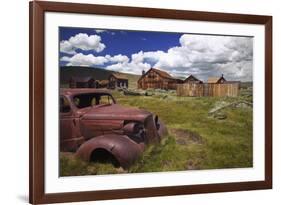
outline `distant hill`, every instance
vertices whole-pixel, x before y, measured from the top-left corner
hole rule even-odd
[[[112,73],[120,73],[118,72],[112,71],[100,68],[93,67],[73,66],[64,66],[60,67],[60,83],[61,87],[68,87],[68,85],[70,78],[74,76],[79,77],[86,77],[90,76],[97,80],[103,80],[108,79],[109,75]],[[121,74],[125,76],[128,78],[129,84],[129,88],[136,88],[137,86],[137,82],[140,76],[141,75],[136,75],[124,73]]]
[[[241,82],[240,84],[240,88],[244,88],[245,89],[249,87],[253,87],[253,82]]]

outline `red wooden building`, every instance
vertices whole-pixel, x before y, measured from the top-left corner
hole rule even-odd
[[[154,68],[151,68],[140,77],[138,81],[138,88],[141,89],[165,89],[165,90],[172,89],[176,89],[178,83],[182,83],[183,81],[179,79],[176,79],[166,72],[162,70]]]

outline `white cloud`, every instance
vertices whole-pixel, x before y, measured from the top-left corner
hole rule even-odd
[[[126,62],[124,63],[119,63],[110,65],[106,67],[106,69],[121,72],[126,73],[137,74],[141,74],[142,70],[147,70],[152,67],[151,66],[151,65],[147,63],[140,63],[130,62]]]
[[[102,66],[106,63],[127,63],[129,60],[130,59],[126,56],[120,54],[118,55],[112,56],[108,55],[104,56],[95,56],[92,54],[84,55],[86,54],[79,53],[72,56],[73,57],[63,56],[60,60],[60,61],[69,62],[65,65],[70,66]]]
[[[101,43],[101,37],[97,35],[89,35],[84,33],[80,33],[76,35],[71,37],[67,40],[64,40],[60,42],[60,51],[64,53],[71,54],[76,54],[76,50],[79,49],[86,50],[86,51],[90,50],[94,50],[96,52],[100,52],[104,50],[106,46],[104,45],[106,44]]]
[[[76,54],[71,57],[69,57],[65,56],[61,58],[61,61],[69,62],[65,65],[70,66],[87,66],[100,65],[98,66],[104,65],[104,64],[109,61],[105,58],[106,57],[100,56],[97,57],[91,54],[85,55],[81,53],[77,53],[79,54]]]
[[[114,59],[115,60],[119,59],[119,62],[115,64],[113,64],[106,66],[106,69],[111,70],[127,73],[136,74],[141,74],[143,69],[144,70],[146,71],[151,68],[151,64],[144,62],[145,58],[143,50],[138,53],[132,54],[131,58],[131,62],[130,59],[126,56],[119,57],[121,56],[119,55],[113,57],[115,58],[109,58],[111,61],[111,63],[114,63]],[[153,53],[155,56],[156,58],[157,53]],[[120,59],[124,59],[123,61]]]
[[[109,55],[104,56],[111,62],[114,63],[122,63],[129,62],[129,58],[128,57],[124,55],[119,54],[114,56],[113,57]]]
[[[76,47],[75,49],[69,41],[61,41],[60,44],[60,51],[64,53],[70,54],[74,54],[76,53],[75,51]]]

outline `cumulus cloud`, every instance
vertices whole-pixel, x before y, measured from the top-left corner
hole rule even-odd
[[[125,63],[129,61],[129,58],[128,57],[124,55],[119,54],[114,56],[107,55],[105,56],[108,60],[109,61],[113,63],[121,63],[119,62]]]
[[[85,51],[92,50],[96,52],[100,52],[104,50],[106,46],[104,45],[106,44],[101,43],[101,37],[97,35],[89,35],[84,33],[80,33],[76,35],[71,37],[67,40],[64,40],[60,42],[60,51],[64,53],[71,54],[76,54],[76,50],[78,49],[85,50]]]
[[[69,41],[61,41],[60,44],[60,52],[66,53],[69,54],[74,54],[76,53],[75,49],[76,50]]]
[[[143,50],[138,53],[132,54],[131,56],[131,60],[126,56],[124,56],[120,55],[120,54],[113,57],[108,58],[112,64],[105,67],[106,69],[121,72],[135,74],[141,74],[142,70],[146,70],[146,71],[152,67],[151,64],[152,63],[145,62],[145,58]],[[157,55],[157,51],[156,53],[150,53],[155,55]],[[114,60],[115,61],[118,60],[118,62],[114,64]]]
[[[136,74],[140,74],[142,70],[147,70],[152,67],[151,66],[150,64],[141,62],[137,63],[137,62],[132,61],[130,62],[126,62],[114,64],[106,66],[106,69],[120,72],[127,73]]]
[[[81,53],[77,53],[79,54],[76,54],[71,57],[65,56],[60,59],[61,61],[68,62],[66,65],[69,66],[87,66],[100,65],[98,66],[104,65],[104,64],[109,61],[104,57],[102,56],[95,56],[92,54],[85,55]]]
[[[126,56],[120,54],[118,55],[112,56],[108,55],[104,56],[96,56],[92,54],[84,55],[86,54],[80,53],[76,53],[78,54],[74,54],[72,57],[64,56],[60,59],[60,61],[65,62],[67,62],[66,66],[102,66],[107,63],[125,63],[129,61],[129,58]]]

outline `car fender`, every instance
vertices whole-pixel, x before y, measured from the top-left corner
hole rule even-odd
[[[80,146],[75,155],[85,161],[90,161],[91,159],[91,155],[96,149],[100,149],[101,148],[106,150],[114,156],[118,161],[123,168],[127,168],[128,167],[141,155],[144,150],[144,144],[142,143],[137,143],[129,138],[128,136],[124,135],[110,134],[106,134],[108,135],[103,135],[96,137],[93,138],[87,141]]]
[[[164,123],[160,120],[158,121],[160,122],[158,122],[160,126],[158,130],[158,133],[161,138],[162,138],[167,135],[168,135],[168,131],[167,128]]]

